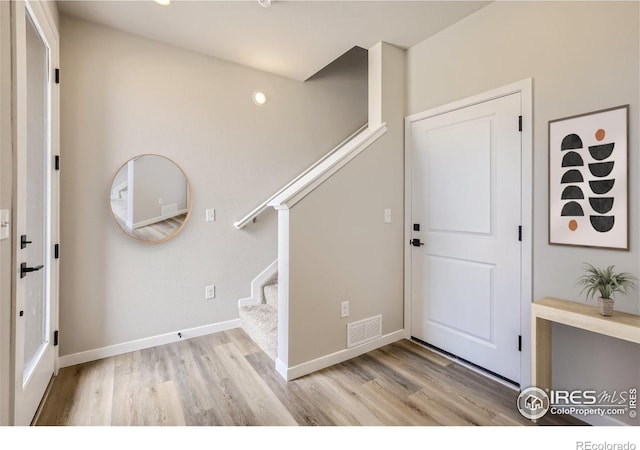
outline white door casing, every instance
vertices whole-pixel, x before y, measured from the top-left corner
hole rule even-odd
[[[520,384],[528,384],[530,377],[529,343],[531,288],[531,190],[530,103],[531,81],[526,81],[408,117],[406,121],[406,239],[419,238],[425,246],[409,247],[405,255],[405,326],[413,336]],[[518,129],[518,117],[523,114],[522,133]],[[522,335],[522,352],[518,351],[518,335]],[[518,235],[518,226],[522,226],[522,242]],[[420,231],[414,231],[413,224],[420,224]]]
[[[12,44],[14,49],[13,72],[14,76],[13,95],[14,141],[15,156],[13,257],[14,277],[13,335],[15,344],[13,359],[13,424],[28,425],[32,421],[49,382],[56,369],[57,351],[53,337],[58,321],[58,261],[54,257],[53,245],[59,241],[59,178],[53,163],[54,155],[59,155],[59,91],[54,79],[54,70],[58,65],[58,34],[47,6],[39,2],[15,1],[12,5]],[[21,277],[21,263],[29,267],[45,266]],[[32,242],[23,248],[20,242],[23,234]]]

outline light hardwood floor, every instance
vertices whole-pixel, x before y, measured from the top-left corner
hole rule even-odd
[[[534,425],[519,414],[515,406],[517,392],[444,358],[410,341],[401,341],[296,380],[286,382],[275,372],[273,362],[239,329],[235,329],[62,369],[53,384],[36,423],[40,425],[409,425]],[[547,416],[539,424],[566,425],[581,423],[571,418]]]

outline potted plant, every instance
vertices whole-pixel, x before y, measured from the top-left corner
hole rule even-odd
[[[597,291],[600,296],[598,300],[599,313],[604,316],[612,316],[614,301],[612,297],[614,293],[619,292],[625,294],[631,289],[636,287],[637,278],[630,274],[624,272],[618,273],[614,272],[614,266],[609,266],[605,269],[599,269],[587,263],[583,265],[586,273],[578,279],[578,285],[582,286],[581,293],[586,291],[587,299],[594,297]]]

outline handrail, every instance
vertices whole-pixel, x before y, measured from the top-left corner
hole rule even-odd
[[[268,205],[278,209],[288,209],[301,200],[350,161],[366,149],[384,134],[387,132],[386,122],[373,129],[369,127],[364,131],[331,155],[304,176],[300,178],[272,200]]]
[[[233,224],[236,229],[241,229],[253,220],[265,210],[269,207],[269,203],[310,172],[332,155],[343,147],[361,133],[367,129],[368,125],[367,122],[357,130],[341,142],[335,147],[294,179],[263,202],[242,218]]]

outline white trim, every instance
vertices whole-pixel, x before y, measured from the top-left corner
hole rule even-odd
[[[361,133],[367,130],[368,125],[364,124],[357,130],[341,142],[335,147],[286,185],[255,208],[241,219],[237,221],[233,224],[236,229],[241,229],[243,228],[270,206],[270,202],[307,174],[329,157]]]
[[[133,229],[137,229],[146,226],[166,220],[179,215],[188,213],[188,209],[184,209],[178,210],[166,216],[160,216],[142,221],[134,223],[133,225]]]
[[[62,368],[113,356],[166,344],[197,337],[211,334],[240,327],[240,319],[235,319],[229,321],[221,322],[168,333],[131,341],[72,354],[62,356],[58,358],[58,366]],[[177,336],[180,332],[182,336]]]
[[[38,25],[41,29],[40,31],[44,33],[49,37],[56,41],[59,41],[59,34],[51,9],[51,2],[47,1],[29,0],[25,0],[25,3],[31,11],[31,13],[37,15]]]
[[[277,259],[273,262],[256,277],[251,283],[251,294],[249,297],[240,299],[238,301],[238,307],[257,304],[261,303],[262,294],[260,288],[263,283],[275,273],[277,272],[278,266],[278,261]]]
[[[392,343],[404,339],[405,331],[401,329],[383,336],[377,339],[355,347],[344,349],[328,355],[320,357],[316,359],[302,363],[292,367],[287,367],[285,363],[278,358],[276,361],[276,369],[281,376],[288,381],[345,361]]]
[[[412,331],[411,311],[412,309],[412,280],[411,276],[412,264],[412,254],[409,242],[412,237],[412,153],[411,144],[411,122],[408,116],[405,120],[405,132],[404,155],[405,166],[404,181],[405,181],[404,192],[405,203],[404,208],[404,219],[405,229],[403,245],[404,261],[404,319],[403,324],[405,332],[405,339],[410,339]]]
[[[523,229],[521,251],[521,328],[522,342],[520,380],[521,388],[529,387],[531,382],[531,306],[533,299],[533,87],[532,78],[520,81],[521,103],[521,109],[523,129],[521,135],[522,154],[521,159],[521,218]]]
[[[409,338],[411,334],[411,255],[408,244],[412,234],[412,218],[411,141],[411,123],[437,116],[517,93],[521,93],[521,113],[523,117],[523,129],[521,136],[522,157],[521,162],[521,219],[523,230],[521,249],[521,320],[522,350],[520,357],[520,387],[529,387],[531,380],[531,335],[530,326],[532,295],[532,281],[533,259],[532,254],[533,220],[533,104],[532,79],[530,78],[509,85],[405,117],[405,251],[404,298],[405,306],[404,317],[405,337]]]
[[[386,124],[383,124],[374,129],[368,128],[329,157],[275,198],[268,205],[277,208],[285,205],[290,208],[309,194],[313,190],[368,147],[384,134],[387,130]]]
[[[281,372],[278,368],[280,363],[285,369],[288,365],[289,349],[289,307],[290,309],[289,295],[290,245],[289,225],[290,213],[289,209],[281,206],[278,210],[278,287],[278,326],[277,355],[276,368],[281,375],[286,379],[286,372]]]

